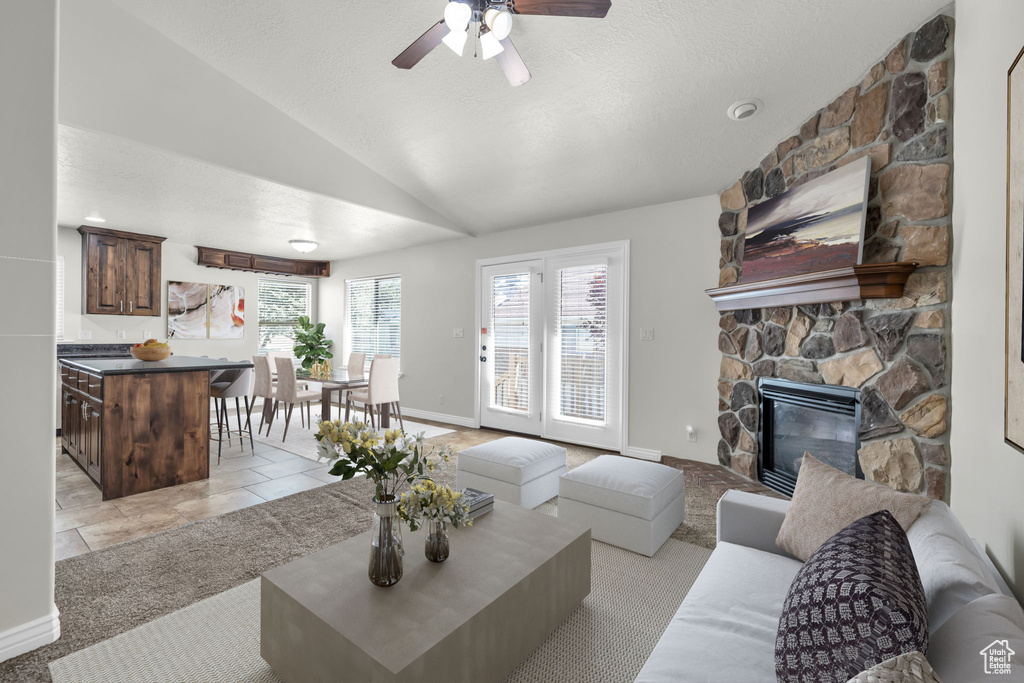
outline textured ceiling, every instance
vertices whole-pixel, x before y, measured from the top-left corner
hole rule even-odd
[[[902,35],[914,29],[949,0],[743,0],[615,0],[606,20],[518,16],[511,36],[534,76],[525,86],[511,88],[495,63],[473,59],[471,45],[461,60],[442,45],[411,71],[396,70],[389,61],[442,16],[445,0],[174,0],[114,0],[120,6],[471,232],[481,233],[717,192],[863,73]],[[764,111],[752,120],[731,123],[724,114],[729,103],[750,96],[764,101]]]
[[[58,224],[72,228],[86,222],[83,217],[98,214],[107,220],[103,227],[160,235],[185,243],[291,257],[299,256],[288,244],[289,239],[313,239],[322,245],[307,258],[340,259],[462,236],[449,230],[282,185],[114,137],[61,125],[58,132]]]

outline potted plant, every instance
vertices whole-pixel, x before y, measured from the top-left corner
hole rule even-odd
[[[315,325],[311,324],[309,316],[300,316],[295,331],[295,345],[293,349],[295,355],[301,362],[301,367],[310,373],[312,377],[328,379],[332,376],[332,367],[329,359],[334,358],[329,349],[333,344],[332,340],[326,339],[324,332],[325,324],[321,322]]]
[[[318,458],[330,460],[333,464],[329,474],[348,480],[359,474],[374,482],[376,511],[373,518],[369,572],[370,581],[379,586],[390,586],[398,582],[402,575],[402,545],[397,505],[400,492],[416,479],[429,479],[429,473],[451,460],[452,448],[447,444],[436,447],[427,447],[422,434],[408,437],[402,430],[387,430],[383,437],[365,422],[343,423],[339,420],[321,422],[315,438],[318,442]]]

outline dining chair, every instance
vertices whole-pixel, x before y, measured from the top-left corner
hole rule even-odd
[[[304,427],[308,421],[310,427],[312,426],[311,413],[311,402],[320,398],[321,393],[315,390],[301,389],[296,378],[293,360],[289,357],[276,357],[275,361],[277,369],[277,383],[275,393],[275,406],[283,404],[285,408],[285,424],[282,442],[286,439],[290,419],[295,405],[300,405],[300,417]],[[306,408],[303,414],[303,404]]]
[[[371,363],[367,387],[349,390],[346,401],[346,422],[348,421],[353,404],[357,402],[363,405],[364,420],[368,410],[371,427],[377,428],[379,420],[375,420],[375,413],[380,414],[381,406],[389,405],[393,408],[399,419],[400,426],[404,431],[404,422],[400,410],[398,381],[399,367],[399,360],[388,356],[376,355]]]
[[[271,374],[271,364],[268,356],[256,355],[252,357],[255,379],[253,389],[253,406],[257,398],[262,399],[263,404],[260,423],[257,433],[262,433],[264,422],[268,422],[268,436],[269,434],[269,425],[276,410],[276,386]]]

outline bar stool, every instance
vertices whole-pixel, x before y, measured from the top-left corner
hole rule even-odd
[[[226,436],[230,446],[232,433],[238,434],[244,452],[244,439],[247,429],[251,447],[254,454],[254,445],[251,427],[249,394],[252,383],[252,369],[246,368],[235,370],[226,370],[219,374],[210,385],[210,396],[214,399],[218,415],[218,465],[221,459],[222,444],[225,439],[224,428],[228,430]],[[229,398],[235,399],[238,430],[231,430],[230,425],[227,404]],[[245,430],[243,429],[241,419],[241,408],[239,399],[244,399],[247,418]]]

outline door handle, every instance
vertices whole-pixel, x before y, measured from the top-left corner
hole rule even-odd
[[[70,394],[65,394],[65,398],[64,403],[65,405],[69,405],[71,401],[71,398]]]
[[[124,303],[123,299],[120,303],[120,312],[123,313],[124,313]]]
[[[481,362],[486,362],[487,358],[484,356],[480,356],[479,358]]]
[[[89,403],[87,402],[83,402],[82,407],[83,418],[84,420],[88,420],[89,419],[88,412]]]
[[[131,301],[129,301],[129,312],[130,314],[133,313],[133,302]]]

